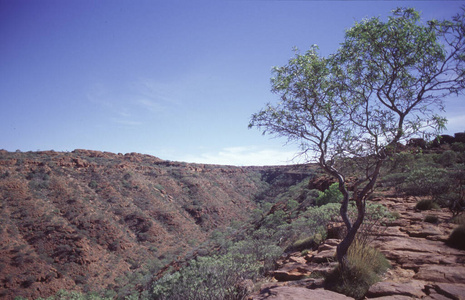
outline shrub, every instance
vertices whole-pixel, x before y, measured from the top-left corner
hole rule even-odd
[[[339,203],[342,201],[343,197],[342,193],[339,191],[339,187],[338,183],[332,183],[329,188],[323,192],[319,192],[319,195],[315,202],[317,206],[320,206],[325,205],[329,203]]]
[[[465,150],[465,145],[464,143],[456,142],[451,145],[451,149],[456,152],[464,152]]]
[[[426,217],[425,215],[424,221],[430,223],[437,224],[439,221],[438,217],[434,215],[427,215]]]
[[[384,176],[383,177],[381,181],[385,186],[392,187],[396,187],[400,185],[405,181],[408,176],[408,173],[391,173]]]
[[[450,182],[447,170],[439,168],[429,166],[427,167],[423,167],[412,171],[406,179],[404,183],[398,187],[399,190],[407,195],[416,196],[431,196],[440,195],[448,192],[450,188]]]
[[[318,207],[312,207],[307,210],[303,215],[301,219],[294,222],[292,224],[293,227],[301,232],[305,232],[306,230],[311,229],[312,233],[315,235],[319,234],[323,240],[325,239],[327,234],[327,228],[328,224],[332,222],[336,222],[340,221],[340,216],[339,212],[340,208],[340,205],[335,203],[331,203]],[[307,230],[307,237],[309,233]]]
[[[447,245],[451,247],[463,250],[465,250],[465,224],[461,224],[453,230],[451,234],[446,242]]]
[[[94,189],[95,189],[99,186],[98,185],[97,181],[93,180],[87,185],[91,188]]]
[[[56,295],[46,299],[59,300],[65,299],[68,300],[109,300],[113,298],[109,297],[102,297],[98,295],[90,293],[89,294],[85,294],[75,291],[71,291],[59,290]]]
[[[303,251],[303,250],[316,248],[319,245],[315,241],[313,237],[306,237],[308,238],[300,239],[296,241],[286,248],[285,252],[299,251]]]
[[[325,281],[326,287],[332,290],[361,300],[368,290],[370,286],[380,280],[379,276],[385,272],[389,267],[389,261],[377,250],[367,245],[368,244],[356,239],[350,247],[347,255],[348,263],[346,267],[342,268],[339,266],[331,273],[327,277]]]
[[[415,206],[415,208],[422,211],[426,210],[439,209],[439,205],[432,200],[430,199],[422,199],[424,200],[420,200]]]
[[[246,279],[253,278],[257,275],[259,268],[259,264],[248,255],[242,255],[228,254],[223,256],[201,257],[196,260],[191,261],[190,265],[177,272],[163,277],[153,285],[151,298],[158,299],[183,299],[241,299],[247,292],[240,287],[239,283]]]
[[[455,151],[451,150],[446,150],[448,151],[445,151],[437,157],[436,161],[440,164],[445,167],[447,167],[451,166],[456,163],[457,159],[457,154]]]
[[[415,158],[413,154],[408,152],[395,153],[390,162],[390,163],[392,170],[398,170],[402,172],[409,170],[412,164],[413,161],[414,163]]]

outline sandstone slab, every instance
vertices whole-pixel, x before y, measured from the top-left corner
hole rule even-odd
[[[290,263],[286,264],[281,268],[273,272],[273,275],[276,280],[281,281],[289,281],[298,280],[310,275],[312,272],[311,268],[305,264],[295,263]]]
[[[415,279],[427,281],[437,283],[454,283],[461,284],[465,283],[465,266],[458,266],[436,265],[424,265],[426,266],[421,266],[418,272],[414,277]]]
[[[335,261],[336,251],[335,247],[334,249],[329,250],[325,250],[318,253],[312,257],[312,262],[317,263],[323,263]]]
[[[405,283],[391,282],[387,281],[383,281],[375,284],[371,286],[366,296],[369,297],[376,298],[384,296],[404,296],[417,298],[421,298],[425,295],[423,291],[424,287],[424,283],[417,281],[412,281]]]
[[[427,287],[427,290],[431,290],[434,289],[434,291],[438,294],[446,297],[452,299],[461,299],[459,300],[465,299],[465,283],[463,284],[456,284],[442,283],[438,283]]]
[[[296,287],[278,286],[274,287],[263,289],[260,294],[251,298],[249,297],[250,300],[313,300],[318,299],[345,300],[354,299],[331,291],[320,289],[313,290],[300,287]]]
[[[413,298],[409,296],[396,295],[392,295],[394,296],[389,296],[377,297],[374,299],[379,300],[409,300]],[[372,298],[367,298],[370,299]]]

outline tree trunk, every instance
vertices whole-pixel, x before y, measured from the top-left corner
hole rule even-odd
[[[363,222],[365,215],[365,204],[361,200],[357,202],[357,212],[358,210],[357,218],[353,225],[349,228],[347,228],[347,234],[341,242],[337,247],[337,259],[341,268],[345,268],[347,265],[347,253],[349,248],[353,242],[360,227]],[[342,206],[341,209],[342,211]]]
[[[357,217],[354,223],[351,224],[348,214],[349,194],[344,180],[342,175],[338,174],[335,169],[332,169],[333,175],[337,174],[336,178],[339,180],[339,189],[344,197],[341,205],[340,214],[347,228],[347,234],[337,247],[337,259],[341,268],[345,268],[347,265],[347,253],[349,248],[353,242],[359,229],[362,224],[365,217],[366,209],[366,199],[369,193],[373,188],[377,180],[383,161],[383,159],[381,159],[376,162],[375,168],[369,177],[355,184],[354,194],[353,197],[357,207]],[[357,186],[368,179],[368,182],[359,193],[357,189]]]

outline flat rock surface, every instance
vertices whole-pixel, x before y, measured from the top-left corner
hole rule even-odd
[[[438,284],[434,284],[431,288],[437,293],[444,296],[454,299],[465,299],[465,283],[463,284],[454,284],[444,283],[440,283]]]
[[[373,285],[369,290],[366,296],[369,297],[376,298],[384,296],[391,296],[395,295],[406,296],[416,298],[420,298],[425,296],[422,290],[424,287],[424,283],[419,281],[412,281],[404,283],[401,283],[389,281],[383,281]]]
[[[465,299],[465,290],[463,284],[465,284],[465,251],[449,247],[444,242],[456,225],[447,222],[453,216],[446,210],[416,211],[414,207],[417,200],[408,198],[401,201],[389,199],[384,199],[379,202],[400,213],[400,218],[388,224],[388,229],[379,229],[390,234],[382,234],[377,235],[373,245],[378,249],[390,260],[392,267],[385,275],[384,280],[372,286],[366,296],[367,299],[404,299],[399,297],[403,297],[427,299]],[[424,222],[424,218],[428,215],[436,216],[440,220],[436,224]]]
[[[321,289],[317,289],[313,290],[301,287],[296,287],[278,286],[265,289],[258,295],[254,297],[248,299],[259,300],[271,299],[276,300],[314,300],[316,299],[321,300],[325,299],[338,300],[344,300],[355,299],[350,297],[330,291]]]

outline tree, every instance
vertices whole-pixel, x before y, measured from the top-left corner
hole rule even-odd
[[[393,15],[385,23],[378,18],[364,20],[346,31],[344,42],[335,54],[325,57],[319,56],[317,45],[301,55],[297,50],[295,56],[284,67],[275,67],[272,81],[272,91],[280,96],[281,101],[274,105],[269,103],[264,109],[252,116],[249,126],[261,129],[263,133],[287,138],[289,142],[298,142],[303,155],[318,162],[322,169],[337,179],[339,189],[343,195],[340,212],[348,233],[337,248],[337,258],[342,268],[347,265],[346,254],[364,220],[366,201],[375,186],[383,162],[393,154],[398,144],[414,136],[424,136],[436,135],[445,128],[445,119],[435,113],[443,110],[443,98],[448,95],[463,93],[465,86],[465,14],[457,15],[450,21],[433,20],[422,25],[418,12],[412,8],[393,10]],[[349,194],[345,176],[354,172],[358,176],[353,186],[353,193]],[[357,217],[352,221],[348,216],[347,212],[350,199],[357,206]]]

